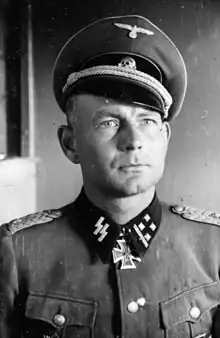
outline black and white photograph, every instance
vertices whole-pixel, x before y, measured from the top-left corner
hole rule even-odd
[[[0,338],[220,338],[220,0],[0,0]]]

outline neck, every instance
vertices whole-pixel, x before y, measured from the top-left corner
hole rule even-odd
[[[155,191],[155,187],[153,187],[147,191],[143,193],[132,196],[125,197],[121,198],[116,198],[108,197],[101,192],[96,190],[90,189],[84,186],[86,196],[91,200],[93,204],[104,211],[106,215],[117,223],[122,225],[126,223],[136,216],[150,204],[154,196]]]

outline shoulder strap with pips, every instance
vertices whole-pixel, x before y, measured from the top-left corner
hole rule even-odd
[[[220,213],[215,212],[206,210],[204,209],[199,209],[187,206],[176,205],[171,207],[172,212],[176,213],[177,214],[186,219],[187,219],[198,222],[202,222],[206,223],[213,224],[220,226]]]
[[[35,225],[49,222],[57,218],[61,217],[62,213],[60,210],[45,210],[45,211],[34,213],[14,220],[5,225],[7,227],[7,231],[9,231],[12,235],[18,231]]]

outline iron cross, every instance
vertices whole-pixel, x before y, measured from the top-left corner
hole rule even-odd
[[[121,261],[121,264],[120,269],[135,269],[136,267],[136,266],[133,261],[134,260],[141,262],[141,258],[137,257],[136,257],[132,254],[130,249],[127,245],[125,240],[123,239],[119,240],[117,240],[117,242],[119,246],[119,248],[113,248],[112,255],[113,253],[113,259],[114,263]]]

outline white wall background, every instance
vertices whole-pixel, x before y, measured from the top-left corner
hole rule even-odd
[[[36,178],[37,164],[35,160],[29,159],[12,159],[0,161],[0,224],[36,211]]]

